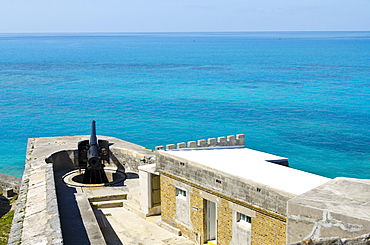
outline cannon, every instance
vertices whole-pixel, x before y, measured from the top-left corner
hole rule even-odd
[[[83,180],[83,184],[94,184],[107,183],[108,181],[106,174],[105,174],[103,161],[107,161],[109,165],[109,142],[105,140],[98,140],[96,134],[96,122],[92,120],[90,140],[86,140],[78,142],[78,164],[80,169],[85,169]]]

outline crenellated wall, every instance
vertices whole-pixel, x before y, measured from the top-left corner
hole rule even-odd
[[[244,134],[237,134],[236,136],[232,135],[231,136],[214,138],[210,138],[207,140],[204,139],[196,141],[188,141],[187,143],[183,142],[175,144],[170,144],[166,145],[166,149],[164,146],[158,146],[154,148],[157,150],[165,150],[163,149],[169,150],[187,148],[209,147],[233,146],[244,146]]]

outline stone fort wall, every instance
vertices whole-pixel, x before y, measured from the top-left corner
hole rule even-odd
[[[58,205],[56,193],[56,179],[62,173],[76,168],[77,157],[76,152],[78,142],[89,138],[89,136],[68,136],[66,137],[32,138],[28,140],[25,169],[19,191],[19,195],[15,213],[9,238],[9,244],[23,244],[27,245],[40,244],[63,244],[63,239],[60,221],[60,214],[58,210]],[[99,137],[97,138],[107,140],[113,144],[110,148],[111,152],[110,165],[127,171],[138,172],[138,166],[155,162],[155,155],[152,151],[138,145],[111,137]]]

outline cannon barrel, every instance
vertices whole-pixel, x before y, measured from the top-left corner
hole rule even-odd
[[[78,148],[79,168],[85,168],[85,172],[84,176],[83,183],[88,184],[96,184],[108,182],[108,180],[105,174],[103,160],[109,161],[109,142],[105,140],[98,140],[96,134],[96,122],[92,121],[91,129],[90,140],[86,140],[78,142]]]
[[[88,155],[87,153],[88,166],[95,169],[96,168],[97,169],[101,166],[99,166],[101,163],[101,153],[99,149],[98,142],[96,134],[96,122],[94,121],[92,121],[91,132],[89,144]]]
[[[98,142],[96,134],[96,122],[94,120],[92,121],[91,130],[90,140],[89,144],[92,145],[98,144]]]

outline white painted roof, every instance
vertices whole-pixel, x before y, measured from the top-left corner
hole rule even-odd
[[[316,187],[329,181],[330,179],[328,178],[302,171],[295,169],[268,162],[265,160],[287,160],[287,158],[281,157],[266,153],[246,148],[204,148],[186,149],[182,150],[172,150],[166,151],[166,153],[186,159],[224,172],[250,180],[287,192],[297,195],[302,194]]]

